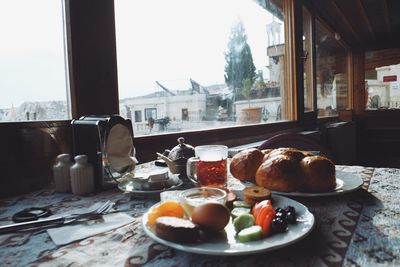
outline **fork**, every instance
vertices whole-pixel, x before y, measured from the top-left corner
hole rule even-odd
[[[93,217],[98,215],[105,214],[111,210],[114,206],[116,204],[110,201],[106,201],[106,202],[96,209],[88,212],[82,213],[77,213],[45,219],[34,221],[25,222],[12,224],[8,225],[0,226],[0,234],[9,233],[15,231],[34,228],[42,227],[47,226],[47,227],[52,226],[52,227],[71,223],[83,219],[89,219]]]
[[[83,213],[76,213],[64,216],[62,217],[66,220],[64,220],[64,224],[74,222],[79,220],[84,219],[90,218],[95,216],[105,214],[107,213],[114,207],[115,203],[108,200],[99,207],[94,210]]]

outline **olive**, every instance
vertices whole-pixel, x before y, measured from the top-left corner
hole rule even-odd
[[[278,213],[282,211],[283,211],[285,210],[279,207],[275,209],[276,213]]]
[[[276,210],[276,214],[275,217],[281,217],[285,219],[286,219],[287,212],[285,210],[281,209],[280,208],[277,212]]]
[[[287,227],[287,221],[284,219],[280,217],[276,217],[272,220],[271,224],[271,228],[272,232],[277,233],[282,233],[286,231]]]
[[[295,214],[296,212],[295,208],[292,206],[286,206],[284,210],[287,212],[291,212]]]
[[[296,214],[294,212],[288,211],[286,214],[286,218],[287,222],[291,224],[295,224],[296,222]]]

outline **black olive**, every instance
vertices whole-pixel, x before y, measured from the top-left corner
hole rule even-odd
[[[271,224],[271,228],[272,232],[277,233],[282,233],[286,231],[287,227],[287,222],[286,220],[281,218],[282,217],[276,217],[272,220]]]
[[[287,212],[291,212],[295,214],[296,212],[295,208],[292,206],[286,206],[284,210]]]
[[[285,212],[287,211],[279,211],[281,212],[277,212],[275,216],[275,217],[279,217],[285,219],[286,220],[287,213]]]
[[[288,211],[286,215],[287,222],[291,224],[295,224],[296,222],[296,214],[294,212]]]
[[[276,213],[275,217],[279,217],[286,218],[286,213],[287,213],[284,209],[280,208],[278,208],[276,209]]]
[[[285,210],[279,207],[275,209],[276,213],[283,211]]]

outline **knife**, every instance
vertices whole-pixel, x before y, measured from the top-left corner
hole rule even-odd
[[[36,228],[46,226],[55,226],[64,224],[66,221],[66,217],[52,217],[54,218],[39,219],[41,220],[17,223],[6,225],[0,226],[0,234],[3,234],[12,232],[20,230],[27,229]]]
[[[110,201],[107,201],[102,205],[95,210],[86,213],[65,215],[66,216],[60,216],[32,221],[17,223],[1,226],[0,227],[0,234],[8,233],[20,230],[35,228],[44,227],[44,226],[49,227],[59,226],[65,224],[71,223],[77,221],[81,219],[89,219],[100,216],[103,214],[108,213],[114,206],[116,204]]]

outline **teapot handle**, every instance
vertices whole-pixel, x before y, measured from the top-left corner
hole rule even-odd
[[[197,163],[199,162],[199,158],[193,157],[192,157],[187,160],[186,170],[188,179],[196,185],[199,185],[199,183],[197,180],[197,173],[196,175]]]

